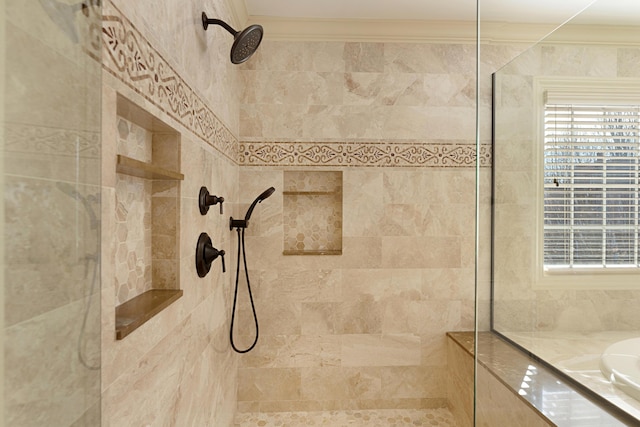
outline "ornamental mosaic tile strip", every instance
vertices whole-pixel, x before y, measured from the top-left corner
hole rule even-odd
[[[476,145],[466,144],[397,143],[319,142],[284,143],[280,142],[263,143],[259,142],[241,142],[239,148],[239,163],[243,166],[362,166],[393,167],[473,167],[476,163]],[[491,163],[491,145],[482,145],[478,158],[481,167],[489,167]]]
[[[98,159],[100,156],[100,135],[96,132],[86,131],[74,129],[64,129],[42,126],[8,123],[5,127],[5,150],[8,152],[36,153],[43,154],[77,156],[84,158],[94,158]]]
[[[335,166],[394,167],[474,167],[476,160],[476,145],[448,143],[440,144],[416,142],[405,143],[351,142],[314,142],[294,143],[272,142],[239,142],[233,134],[176,71],[119,10],[110,2],[105,2],[102,23],[102,67],[147,100],[198,136],[232,161],[242,166]],[[489,167],[491,163],[491,150],[489,145],[483,145],[478,157],[481,167]]]
[[[204,140],[228,158],[237,163],[237,140],[206,104],[142,35],[110,2],[105,2],[102,31],[103,49],[102,61],[104,69],[119,79],[133,90]]]

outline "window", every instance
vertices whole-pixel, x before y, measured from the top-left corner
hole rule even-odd
[[[627,102],[617,105],[611,102],[568,102],[548,93],[544,107],[543,206],[543,264],[546,271],[631,269],[636,271],[640,266],[640,105],[633,105]],[[636,104],[640,104],[640,98],[635,99]]]

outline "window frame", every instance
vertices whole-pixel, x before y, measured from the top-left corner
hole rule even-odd
[[[573,103],[632,104],[640,105],[640,82],[636,79],[619,78],[615,79],[581,78],[533,77],[534,110],[535,114],[533,136],[536,147],[534,158],[535,166],[536,199],[535,266],[536,276],[533,285],[533,289],[600,289],[604,290],[623,289],[640,289],[640,268],[594,268],[590,267],[568,268],[545,268],[544,260],[544,159],[545,107],[548,95],[556,99],[564,98]]]

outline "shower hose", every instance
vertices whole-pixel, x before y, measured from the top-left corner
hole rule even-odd
[[[245,244],[244,240],[245,232],[244,228],[237,227],[236,230],[238,234],[238,243],[237,262],[235,288],[234,294],[233,305],[230,328],[230,342],[233,350],[239,353],[246,353],[252,350],[256,346],[259,335],[259,325],[251,290],[246,258]],[[234,342],[234,326],[237,303],[237,299],[239,286],[239,281],[240,259],[241,251],[243,260],[248,293],[251,304],[255,325],[255,339],[249,347],[243,350],[237,348]]]

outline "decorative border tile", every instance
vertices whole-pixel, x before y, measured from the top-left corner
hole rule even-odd
[[[133,25],[112,3],[107,1],[103,5],[102,38],[103,51],[102,60],[103,68],[147,100],[198,136],[226,157],[241,166],[326,166],[383,167],[472,167],[476,165],[476,148],[473,144],[393,143],[363,142],[305,142],[301,143],[279,142],[239,142],[207,105]],[[478,158],[481,167],[491,167],[491,146],[482,145]]]
[[[110,1],[104,3],[102,31],[103,49],[102,62],[103,68],[171,117],[201,138],[228,158],[237,163],[238,155],[238,141],[207,105],[133,25]]]
[[[399,143],[356,143],[322,142],[287,143],[281,142],[262,143],[258,142],[241,142],[239,148],[239,163],[243,166],[365,166],[388,167],[474,167],[476,163],[476,145],[464,144]],[[482,145],[478,158],[481,167],[491,167],[491,145]]]
[[[7,123],[5,127],[5,148],[6,152],[25,153],[34,153],[52,155],[79,156],[82,158],[100,158],[100,133],[87,131],[70,129],[64,129],[12,123]]]

